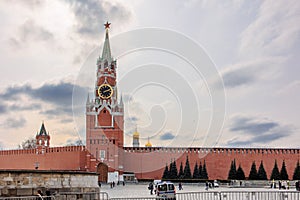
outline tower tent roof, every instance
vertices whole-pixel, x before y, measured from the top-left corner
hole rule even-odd
[[[48,135],[46,129],[45,128],[44,121],[41,126],[40,131],[38,134],[38,135],[43,136],[47,136]]]
[[[110,27],[109,28],[110,24],[111,23],[106,22],[106,24],[104,24],[106,33],[105,38],[105,40],[102,53],[102,60],[108,60],[106,61],[111,62],[112,58],[111,57],[111,52],[109,40],[109,36],[108,31]]]

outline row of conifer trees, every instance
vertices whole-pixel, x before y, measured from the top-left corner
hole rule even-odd
[[[261,162],[257,171],[255,160],[253,162],[249,173],[248,180],[268,180],[268,177],[266,172],[262,161]],[[284,160],[283,159],[281,170],[279,170],[278,165],[276,159],[269,180],[289,180],[289,177],[286,169],[286,165]],[[236,168],[236,163],[234,159],[231,163],[230,169],[228,173],[228,180],[244,180],[246,179],[245,174],[240,164],[238,168]],[[300,168],[299,159],[298,161],[295,168],[293,176],[293,180],[299,180],[300,178]]]
[[[208,180],[208,175],[205,160],[204,160],[203,164],[200,162],[196,162],[195,164],[193,173],[191,173],[191,170],[188,157],[187,156],[184,168],[182,161],[178,172],[175,160],[170,162],[170,166],[166,165],[165,169],[163,173],[162,179],[166,180],[183,179],[201,179]],[[249,174],[247,178],[249,180],[268,180],[268,176],[264,168],[263,160],[261,161],[257,171],[257,169],[255,161],[253,161]],[[271,174],[269,180],[288,180],[289,178],[286,168],[285,162],[283,159],[282,165],[280,171],[278,167],[277,160],[275,160],[274,166]],[[244,171],[240,164],[237,169],[235,158],[231,163],[230,169],[228,173],[228,180],[245,180],[246,178]],[[300,164],[298,159],[293,175],[293,180],[300,180]]]
[[[180,167],[178,172],[175,160],[171,162],[169,166],[167,164],[163,173],[162,179],[164,180],[185,179],[203,179],[207,180],[208,178],[208,172],[207,174],[205,159],[203,164],[200,162],[199,161],[199,166],[197,162],[195,164],[193,173],[192,175],[188,157],[186,157],[185,167],[183,167],[183,163],[181,161]]]

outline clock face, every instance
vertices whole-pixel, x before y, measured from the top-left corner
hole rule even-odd
[[[99,96],[104,99],[108,99],[112,96],[113,92],[113,88],[108,84],[103,84],[99,86],[98,91]]]

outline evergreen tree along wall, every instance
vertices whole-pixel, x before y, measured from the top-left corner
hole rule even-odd
[[[162,179],[168,179],[169,177],[169,172],[167,164],[163,173]]]
[[[198,179],[199,177],[199,171],[197,162],[196,162],[194,167],[193,178],[194,179]]]
[[[300,180],[300,166],[299,159],[298,161],[295,168],[293,175],[293,180]]]
[[[178,177],[179,179],[183,179],[184,177],[183,165],[181,161],[180,167],[179,174],[178,172]]]
[[[263,165],[263,162],[261,161],[258,172],[257,176],[258,180],[268,180],[267,177],[267,175]]]
[[[289,179],[288,176],[286,168],[285,161],[283,160],[281,169],[280,174],[280,179],[283,180],[288,180]]]
[[[249,180],[257,180],[258,179],[256,167],[255,161],[253,161],[249,175]]]
[[[208,175],[206,167],[206,163],[204,159],[204,163],[202,169],[201,175],[202,179],[208,179]]]
[[[231,163],[230,169],[228,175],[228,180],[233,180],[238,178],[236,176],[237,174],[235,161],[235,158]]]
[[[186,158],[186,162],[184,170],[184,179],[191,179],[192,178],[191,173],[189,161],[188,156]]]
[[[168,178],[173,179],[177,179],[178,177],[178,173],[176,165],[176,162],[174,161],[170,163],[170,167],[169,170],[170,172],[169,173],[170,177]]]
[[[201,160],[198,168],[199,175],[199,179],[203,179],[202,172],[203,171],[202,168],[203,170]]]
[[[272,179],[276,180],[280,180],[280,175],[277,163],[277,161],[276,159],[274,165],[271,175],[270,180],[274,180]]]
[[[236,173],[236,179],[239,180],[245,180],[245,175],[243,170],[240,164],[239,166]]]

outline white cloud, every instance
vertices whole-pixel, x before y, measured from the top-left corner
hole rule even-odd
[[[264,1],[260,7],[259,12],[255,20],[245,29],[241,35],[241,42],[239,51],[241,56],[244,58],[253,59],[263,56],[269,56],[284,55],[288,54],[290,49],[294,46],[299,39],[300,27],[296,25],[300,21],[300,17],[299,13],[300,5],[297,0],[291,1],[274,1],[270,0],[268,1]]]

